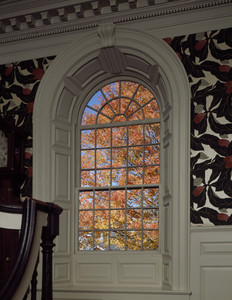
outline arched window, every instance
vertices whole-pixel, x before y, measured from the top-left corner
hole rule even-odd
[[[116,81],[106,85],[95,93],[85,107],[81,120],[80,133],[80,169],[78,181],[79,189],[78,246],[78,250],[157,250],[159,246],[159,189],[160,167],[160,114],[158,104],[152,92],[140,83],[122,80],[124,81]]]

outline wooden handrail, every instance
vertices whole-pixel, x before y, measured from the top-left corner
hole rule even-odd
[[[22,214],[22,221],[20,237],[16,259],[13,267],[6,281],[0,291],[0,299],[9,300],[13,299],[18,300],[22,300],[14,298],[14,296],[18,289],[22,290],[22,280],[25,280],[25,274],[28,269],[32,270],[30,274],[31,278],[34,269],[37,264],[37,259],[39,251],[39,245],[41,245],[43,255],[42,290],[42,300],[53,300],[52,291],[52,256],[54,244],[53,241],[59,233],[59,216],[63,209],[54,203],[47,203],[32,199],[26,199],[22,206],[0,204],[0,212]],[[35,300],[35,285],[34,287],[34,291],[31,296],[31,300]],[[40,215],[44,223],[39,223]],[[27,287],[23,286],[26,294]],[[32,262],[34,265],[27,266]],[[38,246],[38,250],[34,248]],[[19,293],[21,298],[22,295]],[[39,226],[42,228],[37,228]],[[39,242],[41,239],[41,244]]]

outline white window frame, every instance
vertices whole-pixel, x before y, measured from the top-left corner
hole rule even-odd
[[[158,123],[160,130],[160,141],[162,141],[162,137],[161,118],[155,118],[149,119],[145,118],[141,120],[135,121],[137,120],[132,121],[118,122],[98,124],[88,125],[81,125],[84,109],[85,111],[86,106],[92,97],[98,90],[94,91],[90,91],[89,95],[85,100],[79,112],[80,117],[78,118],[79,124],[77,127],[77,139],[76,144],[78,145],[77,154],[77,164],[76,164],[79,168],[76,169],[77,173],[77,187],[76,191],[77,195],[77,202],[78,200],[78,195],[80,191],[83,192],[86,190],[101,190],[101,186],[91,187],[81,187],[80,182],[81,182],[81,178],[80,147],[81,136],[80,132],[83,130],[93,129],[100,128],[108,128],[119,127],[123,126],[128,127],[132,125],[138,125],[151,124]],[[121,189],[121,190],[136,189],[157,188],[161,191],[160,184],[152,184],[148,185],[144,183],[140,184],[140,185],[136,184],[130,185],[126,184],[122,186],[114,186],[110,185],[104,188],[105,191],[108,191]],[[154,97],[153,98],[159,106],[159,101],[155,96],[154,92],[142,83],[135,80],[130,80],[123,78],[119,78],[121,79],[113,80],[111,78],[111,82],[118,82],[120,83],[124,81],[135,82],[135,83],[147,88],[151,92]],[[96,212],[94,207],[91,209],[87,209],[87,211],[91,211]],[[141,233],[145,230],[142,223],[141,228]],[[78,238],[76,243],[77,247],[77,251],[83,251],[78,249]],[[159,204],[156,208],[159,214],[159,208],[160,202],[159,200]],[[101,86],[100,90],[108,84],[108,83]],[[159,199],[163,197],[159,191],[159,193]],[[77,205],[77,216],[79,211],[79,207]],[[160,149],[163,142],[159,143]],[[111,231],[109,226],[105,231],[107,230]],[[156,231],[160,232],[160,226]],[[162,242],[159,236],[159,244]],[[125,213],[126,207],[122,208]],[[161,169],[161,166],[159,162],[159,169]],[[160,246],[157,250],[156,248],[155,251],[159,251]],[[145,144],[139,146],[145,147]],[[77,237],[79,231],[77,228]],[[113,209],[109,208],[109,212]],[[78,217],[77,218],[77,223],[79,222]],[[142,251],[150,251],[146,249]],[[98,148],[93,148],[94,151]],[[121,167],[116,167],[117,170]],[[90,232],[94,229],[89,229]],[[160,215],[159,217],[159,224],[160,222]],[[161,152],[159,151],[159,157]],[[144,163],[143,166],[147,166]],[[125,225],[126,223],[126,219],[125,217]],[[139,88],[137,86],[136,90]],[[85,254],[89,254],[85,252]],[[112,148],[112,146],[109,147]],[[142,207],[139,208],[142,209]]]

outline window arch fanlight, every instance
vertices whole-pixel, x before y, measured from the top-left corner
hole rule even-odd
[[[35,102],[33,120],[34,131],[33,166],[33,197],[47,201],[55,201],[64,208],[61,218],[60,235],[57,244],[54,260],[54,290],[63,288],[67,290],[71,285],[70,298],[93,298],[89,291],[96,292],[96,297],[103,299],[110,298],[119,299],[117,292],[127,291],[124,299],[131,299],[133,293],[142,287],[149,300],[152,292],[155,299],[159,299],[159,294],[165,289],[171,290],[165,294],[165,299],[170,299],[169,294],[174,293],[178,299],[188,299],[189,275],[188,271],[189,203],[189,168],[190,96],[188,79],[180,60],[166,43],[137,29],[110,24],[101,24],[100,33],[91,29],[86,35],[54,60],[43,77],[37,91]],[[94,110],[95,101],[90,94],[104,89],[111,79],[111,83],[120,80],[134,81],[145,86],[150,91],[154,91],[159,104],[162,134],[160,138],[160,163],[163,167],[160,177],[159,191],[163,198],[159,201],[159,230],[160,238],[158,251],[77,251],[77,185],[80,193],[95,193],[95,203],[89,208],[81,208],[80,212],[98,213],[97,193],[117,189],[126,193],[135,187],[128,184],[130,164],[112,167],[116,156],[109,158],[110,167],[101,167],[98,161],[97,152],[107,152],[108,146],[98,147],[97,134],[93,148],[87,148],[81,140],[81,132],[89,130],[95,132],[105,129],[111,137],[110,151],[123,150],[125,155],[135,147],[144,147],[142,160],[137,168],[145,168],[150,166],[146,161],[146,147],[153,147],[153,143],[148,144],[129,145],[130,138],[128,134],[127,145],[113,148],[113,131],[115,127],[125,127],[127,132],[134,125],[143,127],[143,140],[145,140],[146,124],[158,124],[158,115],[151,119],[145,117],[138,120],[132,120],[133,114],[126,115],[125,110],[115,112],[113,104],[116,99],[107,98],[107,93],[102,94],[104,103],[99,110]],[[92,151],[97,159],[87,162],[94,167],[86,169],[85,165],[77,166],[77,151],[81,162],[81,151]],[[95,172],[93,186],[81,186],[81,177],[75,177],[78,167],[81,172]],[[144,107],[132,95],[128,98],[122,97],[135,108],[134,113],[138,118],[143,116]],[[110,186],[96,186],[97,172],[108,170],[110,177]],[[112,180],[113,171],[118,173],[121,168],[127,175],[126,184],[119,187]],[[85,120],[84,106],[97,116],[93,124],[82,123],[76,116],[83,114],[83,120]],[[108,241],[106,248],[111,248],[110,234],[111,226],[109,217],[109,226],[103,230]],[[142,219],[146,209],[157,210],[156,206],[149,208],[142,204],[135,209],[141,210]],[[93,236],[95,218],[93,216],[92,229],[84,228],[80,223],[80,232],[90,231]],[[141,194],[149,183],[135,184],[136,189],[140,189]],[[152,188],[158,188],[157,183],[152,182]],[[143,230],[147,231],[147,223],[143,223]],[[107,291],[116,294],[102,296]],[[92,241],[91,248],[95,247],[97,241]],[[111,207],[117,211],[122,207]],[[127,248],[126,237],[123,248]],[[127,207],[124,211],[127,220]],[[140,249],[144,246],[141,239]],[[81,290],[85,295],[78,294]],[[126,196],[127,203],[130,196]],[[107,202],[111,205],[111,199]],[[155,165],[150,167],[159,168]]]
[[[159,193],[160,163],[159,157],[160,147],[160,113],[158,104],[153,94],[141,84],[132,81],[120,80],[106,85],[96,92],[86,105],[83,113],[80,126],[80,155],[81,159],[79,177],[79,187],[78,250],[159,250]]]

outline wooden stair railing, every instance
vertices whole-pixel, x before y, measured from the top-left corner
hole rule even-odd
[[[26,299],[26,295],[31,281],[35,283],[32,284],[31,300],[36,300],[36,267],[37,266],[39,250],[41,244],[43,257],[42,266],[42,300],[52,300],[52,258],[53,248],[55,245],[53,242],[54,238],[59,234],[59,216],[62,212],[62,208],[52,203],[47,203],[32,199],[26,199],[22,206],[16,205],[10,205],[0,204],[0,228],[16,229],[20,230],[20,235],[16,257],[14,264],[6,280],[0,290],[0,300],[21,300]]]

